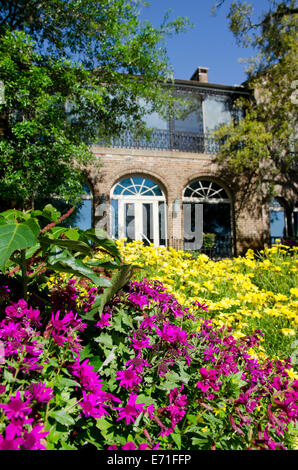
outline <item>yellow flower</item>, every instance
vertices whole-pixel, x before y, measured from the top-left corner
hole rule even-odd
[[[298,374],[292,369],[286,369],[286,371],[288,375],[291,379],[296,380],[298,379]]]
[[[295,330],[287,328],[282,328],[284,329],[281,329],[282,334],[286,336],[295,336],[296,334]]]
[[[293,296],[298,297],[298,288],[292,288],[291,287],[290,292]]]

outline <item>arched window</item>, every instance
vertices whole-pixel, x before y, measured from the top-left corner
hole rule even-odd
[[[127,238],[128,242],[135,240],[141,240],[146,244],[152,243],[156,246],[166,246],[166,216],[165,197],[163,191],[157,183],[144,176],[132,176],[124,178],[120,181],[112,188],[111,195],[111,235],[115,238]]]
[[[186,204],[191,206],[190,214],[191,214],[190,220],[184,216],[184,234],[195,233],[195,204],[203,204],[203,231],[204,235],[209,234],[213,234],[217,248],[218,255],[232,255],[232,235],[231,212],[231,200],[226,190],[216,182],[203,178],[205,179],[196,180],[188,184],[184,190],[183,195],[183,204],[184,214],[187,214],[186,209]],[[187,241],[185,237],[185,246],[187,249]]]

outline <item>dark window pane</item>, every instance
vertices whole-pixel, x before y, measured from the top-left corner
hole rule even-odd
[[[125,209],[125,238],[127,238],[127,242],[132,242],[135,238],[135,208],[133,203],[129,203],[124,205]]]
[[[163,246],[166,246],[166,233],[165,228],[166,230],[165,223],[165,203],[160,201],[158,206],[159,208],[159,244]]]
[[[118,238],[119,237],[118,220],[118,200],[111,200],[111,233],[114,238]]]
[[[149,204],[145,203],[143,205],[142,203],[143,224],[143,230],[142,235],[144,236],[143,239],[145,245],[150,245],[148,244],[153,243],[153,204]]]

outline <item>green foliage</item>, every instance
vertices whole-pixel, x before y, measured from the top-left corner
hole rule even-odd
[[[92,256],[95,250],[102,250],[110,255],[114,261],[108,264],[109,270],[122,269],[120,253],[114,242],[108,238],[105,232],[101,230],[93,230],[68,229],[58,225],[60,214],[52,206],[48,205],[41,211],[32,211],[22,212],[15,210],[4,211],[0,215],[0,270],[4,273],[15,273],[22,272],[22,280],[24,299],[27,295],[26,290],[30,284],[35,283],[37,278],[43,275],[45,270],[68,273],[80,278],[89,279],[96,287],[110,287],[116,285],[113,289],[114,294],[117,290],[120,283],[98,275],[94,270],[94,263],[89,265],[88,261]],[[96,269],[106,267],[105,263],[97,262]],[[121,285],[125,284],[130,277],[126,269],[126,275]],[[110,297],[108,296],[101,300],[102,306]],[[50,222],[45,226],[45,221]],[[124,265],[125,269],[129,267]]]
[[[51,195],[75,202],[79,199],[88,163],[96,163],[89,146],[103,139],[108,143],[110,136],[119,135],[127,128],[141,133],[145,130],[144,113],[158,111],[167,115],[173,99],[169,83],[171,74],[163,42],[167,35],[183,31],[187,24],[186,19],[179,18],[169,22],[167,16],[159,29],[148,22],[142,24],[139,19],[139,2],[128,0],[75,1],[69,0],[30,2],[24,1],[16,2],[10,1],[0,2],[0,80],[4,85],[4,103],[0,103],[0,115],[5,118],[6,126],[5,134],[0,136],[0,202],[3,211],[6,207],[32,208],[37,197],[45,198]]]
[[[252,6],[246,2],[231,2],[228,16],[230,28],[240,46],[246,47],[250,46],[255,49],[256,55],[248,60],[248,80],[245,85],[252,91],[253,99],[237,101],[236,106],[242,108],[244,112],[244,118],[223,127],[216,132],[216,136],[222,144],[218,156],[218,161],[224,164],[235,174],[249,174],[251,181],[255,181],[259,187],[262,183],[287,185],[291,187],[297,183],[297,162],[296,158],[297,122],[297,104],[295,98],[295,89],[297,77],[297,27],[298,11],[293,0],[286,1],[269,1],[268,10],[264,12],[258,22],[254,22],[254,14]]]

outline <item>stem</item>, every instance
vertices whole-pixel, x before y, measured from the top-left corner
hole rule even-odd
[[[22,275],[22,293],[24,300],[27,300],[27,284],[28,282],[26,264],[25,249],[22,249],[21,252],[21,258],[20,262]]]
[[[44,425],[46,425],[49,411],[50,403],[49,401],[47,404],[44,420]]]

